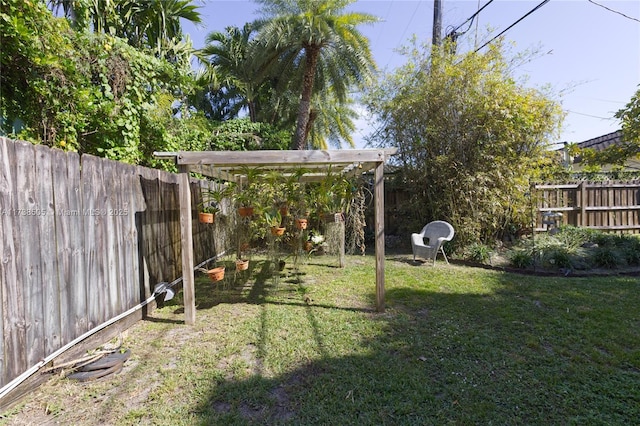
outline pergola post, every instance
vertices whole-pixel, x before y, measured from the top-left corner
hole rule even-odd
[[[376,267],[376,306],[378,312],[385,312],[385,279],[384,274],[385,250],[384,239],[385,241],[384,228],[384,161],[376,163],[374,178],[374,185],[375,217],[374,221],[375,231],[375,245]]]
[[[183,289],[184,299],[185,321],[186,325],[194,325],[196,319],[194,273],[194,263],[192,225],[191,195],[189,177],[189,166],[180,166],[179,180],[180,206],[180,225],[181,233]]]

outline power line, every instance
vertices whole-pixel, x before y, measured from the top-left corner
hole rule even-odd
[[[423,1],[418,1],[415,9],[411,17],[407,23],[400,38],[401,41],[403,41],[405,35],[413,20],[416,15],[419,8],[422,2]]]
[[[620,15],[624,17],[635,21],[640,22],[640,20],[636,18],[628,16],[621,12],[611,9],[608,7],[598,3],[592,0],[588,0],[589,2],[593,4],[601,7],[609,11]]]
[[[489,0],[487,3],[477,10],[477,11],[461,24],[456,27],[450,31],[448,35],[455,34],[457,30],[468,22],[471,21],[470,25],[469,23],[469,28],[462,33],[461,33],[457,35],[461,35],[467,32],[471,26],[476,16],[486,7],[494,1],[495,0]]]
[[[478,52],[480,50],[508,31],[510,29],[537,10],[539,9],[550,1],[551,0],[544,0],[536,6],[526,14],[519,19],[493,38],[475,50],[474,53]]]
[[[589,114],[583,113],[578,112],[570,110],[565,110],[569,113],[571,113],[579,115],[593,118],[597,118],[599,119],[612,121],[616,119],[615,118],[609,117],[603,117]]]
[[[458,38],[462,35],[466,34],[469,30],[473,24],[473,21],[482,10],[495,0],[489,0],[486,4],[481,7],[479,7],[477,11],[465,21],[461,24],[447,32],[446,38],[453,42],[452,51],[455,52],[455,44]],[[466,30],[463,31],[458,34],[457,30],[467,23],[469,21],[469,25]],[[480,4],[480,0],[478,2],[478,7]]]

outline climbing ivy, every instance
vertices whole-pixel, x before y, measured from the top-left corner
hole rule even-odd
[[[209,126],[192,114],[183,117],[177,126],[174,104],[191,89],[192,80],[189,70],[155,57],[147,52],[130,47],[125,40],[103,34],[73,31],[65,19],[54,17],[42,2],[34,0],[0,0],[0,36],[2,40],[0,84],[0,113],[2,117],[2,132],[32,142],[96,155],[135,164],[152,164],[151,150],[187,149],[182,144],[191,144],[188,138],[194,132],[210,135]]]
[[[287,149],[291,142],[291,136],[290,132],[276,129],[275,127],[266,123],[256,122],[252,122],[246,117],[241,119],[234,119],[218,123],[214,128],[209,147],[212,150],[278,150]]]

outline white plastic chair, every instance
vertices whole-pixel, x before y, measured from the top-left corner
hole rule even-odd
[[[442,221],[434,221],[429,223],[422,229],[420,233],[412,233],[411,239],[414,261],[416,260],[416,257],[422,257],[426,259],[432,259],[434,266],[438,252],[441,252],[447,264],[449,263],[443,248],[444,241],[451,241],[455,233],[454,228],[448,222]],[[426,238],[427,243],[424,242]]]

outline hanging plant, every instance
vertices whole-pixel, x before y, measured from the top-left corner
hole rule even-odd
[[[238,208],[238,213],[240,217],[249,217],[253,216],[254,212],[254,207],[252,206],[242,206]]]
[[[223,201],[231,196],[233,192],[233,185],[230,183],[226,183],[220,184],[214,189],[207,188],[202,191],[203,199],[199,206],[199,221],[202,223],[214,223],[216,213],[220,212]]]
[[[235,262],[236,267],[236,271],[243,271],[248,269],[249,265],[249,260],[247,259],[237,259]]]
[[[287,228],[281,226],[282,222],[282,217],[281,212],[277,210],[274,212],[264,212],[264,220],[269,228],[270,226],[271,234],[275,236],[282,236]]]
[[[215,268],[214,268],[207,271],[207,273],[212,282],[217,282],[223,280],[225,275],[225,266],[220,266]]]

